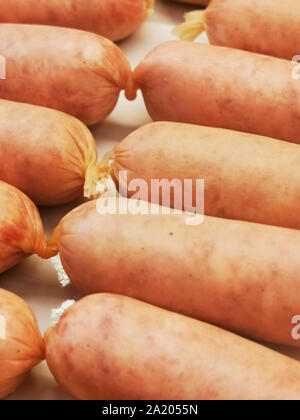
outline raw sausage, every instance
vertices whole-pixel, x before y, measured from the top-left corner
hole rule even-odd
[[[83,400],[253,400],[300,399],[300,363],[295,361],[259,345],[212,326],[123,296],[100,294],[84,298],[73,306],[64,314],[56,327],[47,331],[45,338],[47,362],[58,383],[76,398]]]
[[[131,82],[131,72],[129,63],[119,48],[110,41],[95,34],[74,29],[52,27],[47,26],[12,24],[0,24],[0,53],[5,62],[5,79],[0,80],[0,98],[49,107],[65,112],[78,118],[88,125],[96,124],[108,116],[115,106],[121,89],[130,90]]]
[[[183,40],[192,40],[205,29],[211,44],[241,49],[291,60],[295,56],[299,55],[299,49],[300,37],[298,28],[300,19],[300,5],[298,1],[292,0],[285,0],[283,8],[282,0],[211,0],[208,8],[204,11],[197,11],[185,14],[186,23],[179,25],[174,32]]]
[[[57,246],[50,241],[47,242],[44,232],[40,216],[36,207],[28,197],[14,187],[0,181],[0,274],[17,264],[27,257],[32,254],[37,254],[41,257],[47,259],[57,254]]]
[[[57,205],[72,201],[84,194],[88,198],[96,196],[96,182],[101,176],[101,166],[97,164],[97,155],[95,142],[91,133],[83,123],[71,116],[51,109],[20,103],[0,100],[0,179],[20,189],[38,205]]]
[[[188,42],[167,42],[154,49],[142,62],[137,68],[134,75],[136,86],[141,88],[148,111],[153,120],[182,122],[236,130],[280,139],[300,144],[300,82],[292,78],[293,64],[285,60],[228,48]]]
[[[87,5],[87,0],[12,0],[1,3],[0,18],[0,22],[5,23],[19,23],[49,25],[60,26],[80,29],[96,33],[114,41],[122,39],[134,32],[153,11],[154,4],[154,0],[89,0]]]
[[[132,133],[114,149],[111,169],[106,169],[112,176],[123,195],[131,196],[136,192],[135,181],[141,179],[147,183],[147,189],[139,191],[139,198],[164,205],[189,210],[189,202],[195,208],[197,197],[196,181],[204,178],[205,188],[205,214],[220,217],[300,229],[299,196],[300,174],[298,179],[300,163],[300,150],[298,145],[258,136],[233,131],[179,123],[157,122],[142,127]],[[168,180],[170,184],[178,180],[180,199],[177,205],[174,194],[168,194],[164,203],[163,180]],[[186,180],[193,180],[192,189],[187,187]],[[156,180],[162,184],[158,195]],[[192,197],[189,201],[188,194]]]
[[[300,345],[292,336],[292,319],[300,312],[300,299],[298,294],[300,263],[299,255],[300,231],[205,216],[203,224],[198,215],[176,214],[163,214],[166,209],[158,208],[159,214],[150,209],[148,203],[132,200],[109,198],[105,197],[86,204],[73,211],[62,220],[54,233],[53,242],[58,242],[61,260],[69,279],[85,294],[104,292],[115,293],[130,296],[164,308],[206,321],[256,339],[296,346]],[[144,214],[139,214],[135,209],[141,207]],[[192,225],[192,220],[199,222]]]
[[[30,370],[44,359],[44,345],[37,322],[31,310],[25,302],[17,296],[5,290],[0,289],[0,398],[2,399],[16,390],[23,381]]]

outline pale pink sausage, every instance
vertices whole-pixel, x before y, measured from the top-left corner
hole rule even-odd
[[[49,107],[71,114],[90,126],[105,119],[115,107],[121,90],[131,88],[131,70],[128,62],[119,48],[110,41],[95,34],[74,29],[59,28],[47,26],[8,24],[0,24],[0,54],[6,63],[6,79],[0,80],[0,98]]]
[[[153,10],[154,0],[9,0],[1,3],[0,16],[0,22],[5,23],[18,23],[35,24],[59,26],[74,28],[93,32],[115,41],[126,37],[135,31],[143,22]]]
[[[1,181],[0,182],[0,274],[19,263],[32,254],[37,254],[41,257],[47,259],[57,254],[57,245],[47,241],[40,216],[38,210],[32,201],[24,194],[16,188]]]
[[[130,296],[234,331],[253,338],[300,347],[300,342],[292,337],[292,320],[300,311],[299,283],[300,261],[299,257],[300,231],[206,216],[202,225],[191,226],[186,214],[135,214],[130,208],[139,204],[134,200],[119,199],[117,208],[113,199],[103,198],[96,201],[85,204],[72,212],[63,219],[56,230],[53,241],[57,241],[63,266],[74,285],[87,294],[106,292]]]
[[[132,133],[114,148],[110,172],[122,195],[132,196],[137,193],[141,199],[190,211],[189,205],[196,207],[199,188],[195,186],[197,181],[204,180],[204,210],[207,215],[300,229],[300,171],[300,149],[298,145],[269,138],[228,130],[185,124],[166,122],[157,122],[143,126]],[[175,194],[169,194],[168,189],[174,180],[179,180],[180,184],[175,189],[177,198],[179,193],[180,198],[176,204]],[[133,183],[140,179],[146,183],[147,189],[140,189]],[[185,180],[192,180],[192,188],[186,188]],[[161,187],[159,195],[157,184],[153,180],[159,180]],[[163,180],[168,180],[170,184],[164,184]]]
[[[292,60],[293,57],[300,54],[299,46],[300,40],[299,30],[300,12],[300,5],[299,1],[291,0],[262,0],[211,0],[208,7],[205,11],[194,12],[186,14],[186,23],[178,27],[176,31],[183,40],[192,39],[198,35],[204,29],[211,43],[215,45],[224,46],[246,50]]]
[[[259,345],[207,324],[131,299],[116,295],[100,294],[84,298],[65,312],[58,324],[47,332],[45,338],[47,363],[58,383],[68,392],[78,399],[85,400],[255,400],[300,400],[300,363],[295,361]]]
[[[101,167],[97,162],[97,153],[94,138],[85,125],[75,118],[59,111],[42,107],[9,101],[0,100],[0,179],[18,188],[31,198],[37,205],[57,205],[72,201],[84,194],[87,198],[96,197],[96,184],[101,175]]]
[[[0,289],[0,400],[15,391],[24,380],[32,368],[44,359],[44,345],[36,319],[30,308],[21,298],[6,290]]]
[[[152,50],[133,73],[137,87],[141,88],[148,111],[154,121],[172,121],[190,123],[235,130],[268,136],[297,143],[300,143],[300,82],[292,77],[293,64],[285,60],[228,48],[204,45],[199,43],[183,42],[167,42]]]

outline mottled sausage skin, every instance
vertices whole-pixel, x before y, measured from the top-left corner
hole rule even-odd
[[[204,21],[206,32],[211,43],[217,45],[241,49],[283,58],[290,60],[295,56],[300,54],[299,44],[300,44],[299,24],[300,18],[300,1],[290,0],[271,0],[211,0],[209,6],[204,13]]]
[[[56,327],[47,331],[45,338],[47,362],[58,383],[76,398],[83,400],[253,400],[300,399],[300,363],[295,361],[259,345],[212,326],[123,296],[104,294],[99,294],[84,298],[73,306],[64,314]]]
[[[300,312],[300,299],[298,295],[300,263],[299,257],[300,231],[206,216],[202,225],[188,226],[187,214],[134,214],[131,208],[137,205],[137,201],[120,198],[118,203],[127,210],[127,214],[120,214],[113,199],[104,198],[87,203],[67,215],[58,226],[53,239],[57,241],[63,265],[72,282],[85,294],[104,292],[122,294],[238,332],[246,336],[267,341],[298,346],[300,342],[292,338],[292,318]]]
[[[0,181],[0,273],[2,273],[20,262],[30,255],[35,253],[44,258],[49,258],[57,254],[57,246],[46,240],[40,216],[36,207],[30,199],[16,188]]]
[[[46,26],[13,24],[0,24],[0,54],[6,59],[6,79],[0,81],[0,98],[49,107],[65,112],[78,118],[88,125],[96,124],[108,116],[115,106],[121,89],[130,89],[131,81],[131,70],[128,62],[119,48],[110,41],[95,34],[78,30]]]
[[[161,45],[148,54],[135,71],[134,76],[136,85],[141,88],[149,114],[156,121],[169,121],[190,123],[214,127],[225,128],[272,137],[300,144],[300,82],[292,78],[293,64],[285,60],[228,48],[189,42],[169,42]]]
[[[3,398],[15,391],[23,381],[30,370],[41,361],[44,359],[44,345],[43,340],[40,334],[37,322],[31,310],[25,302],[17,296],[5,290],[0,289],[0,324],[1,328],[0,341],[0,398]]]
[[[170,203],[163,203],[162,192],[158,197],[159,201],[155,200],[155,190],[151,181],[167,179],[171,182],[176,179],[181,180],[182,210],[187,202],[184,192],[184,180],[193,180],[192,198],[194,207],[196,203],[196,180],[204,179],[205,187],[205,214],[213,216],[300,229],[300,176],[299,172],[300,162],[300,149],[298,145],[269,138],[228,130],[179,123],[157,122],[140,128],[132,133],[115,148],[111,174],[120,190],[131,196],[137,191],[130,191],[131,183],[138,179],[145,180],[149,188],[145,192],[139,191],[139,198],[168,206]],[[128,183],[124,185],[122,176],[125,170]],[[177,207],[172,194],[170,205]]]
[[[10,0],[9,2],[5,2],[1,5],[0,16],[0,22],[7,23],[21,23],[60,26],[80,29],[96,33],[114,41],[122,39],[134,32],[143,22],[153,10],[154,0],[88,0],[88,5],[86,0]]]
[[[97,162],[97,155],[94,138],[85,125],[75,118],[63,113],[47,108],[20,103],[0,100],[0,179],[18,188],[31,198],[38,205],[56,205],[69,202],[85,194],[88,198],[96,189],[96,181],[101,172]]]

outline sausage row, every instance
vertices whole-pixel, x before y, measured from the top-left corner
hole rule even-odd
[[[86,5],[86,0],[15,0],[11,0],[1,5],[0,18],[0,23],[10,23],[33,24],[59,26],[79,29],[95,33],[115,41],[125,38],[134,32],[153,11],[154,0],[89,0],[88,8]]]
[[[297,168],[299,163],[298,142],[299,87],[293,75],[293,64],[285,60],[226,48],[222,45],[288,58],[291,50],[267,50],[266,44],[247,43],[240,27],[238,46],[230,29],[218,39],[216,28],[224,13],[215,0],[203,15],[211,42],[222,46],[209,46],[180,42],[163,44],[151,52],[132,74],[129,63],[116,45],[96,34],[103,34],[114,40],[129,35],[120,24],[119,33],[104,33],[108,16],[102,14],[97,27],[88,19],[90,27],[82,26],[75,13],[67,22],[53,12],[54,2],[36,8],[36,17],[28,22],[25,5],[18,16],[6,17],[14,8],[4,7],[0,21],[43,23],[89,30],[95,34],[73,29],[0,23],[1,54],[6,60],[7,79],[0,80],[0,114],[0,273],[34,253],[48,259],[60,252],[63,265],[72,282],[85,294],[102,293],[83,299],[66,313],[55,328],[48,331],[45,338],[47,362],[59,384],[78,399],[300,399],[300,364],[203,322],[208,322],[254,339],[299,346],[291,334],[293,316],[298,313],[299,301],[296,295],[299,267],[297,251],[300,239],[299,229]],[[185,223],[190,213],[165,215],[163,208],[156,207],[158,216],[143,214],[152,198],[150,187],[140,201],[108,198],[88,203],[72,212],[62,220],[50,241],[46,239],[38,211],[33,203],[53,205],[67,202],[83,194],[89,198],[97,195],[96,182],[110,174],[124,192],[120,172],[129,168],[129,180],[143,177],[149,188],[153,178],[173,180],[206,178],[204,223],[190,228]],[[4,340],[0,334],[0,360],[11,360],[0,371],[0,398],[14,391],[29,370],[44,358],[44,344],[29,308],[14,296],[0,290],[0,321],[14,319],[17,323]],[[148,125],[132,134],[114,150],[112,167],[98,163],[94,140],[86,126],[101,122],[114,108],[121,90],[125,90],[128,99],[133,99],[137,89],[141,89],[152,120],[171,122]],[[142,22],[151,4],[145,1],[138,20],[131,19],[132,30]],[[229,10],[227,28],[234,23],[234,4]],[[116,214],[114,207],[131,209],[134,214]],[[19,319],[21,313],[28,321],[29,333]],[[189,210],[170,201],[171,208]],[[129,367],[133,360],[135,368],[134,377]],[[15,354],[23,363],[15,366]],[[157,204],[165,204],[159,194]],[[94,369],[100,356],[102,365]],[[227,219],[242,219],[250,223]]]
[[[206,400],[256,399],[278,400],[300,400],[300,367],[299,363],[259,345],[207,324],[123,296],[102,294],[86,297],[67,310],[57,325],[47,331],[43,342],[34,315],[23,300],[9,292],[0,289],[0,399],[16,390],[32,368],[45,358],[58,383],[73,396],[82,400],[144,399],[153,400],[185,400],[189,399]]]

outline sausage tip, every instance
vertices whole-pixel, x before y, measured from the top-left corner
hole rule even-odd
[[[44,242],[42,246],[36,250],[35,249],[35,254],[36,254],[43,259],[48,259],[53,257],[57,255],[58,253],[58,242],[51,239],[49,240]]]
[[[127,100],[131,101],[135,100],[137,96],[137,92],[139,89],[139,87],[135,81],[136,80],[132,80],[131,82],[125,90],[125,96]]]

